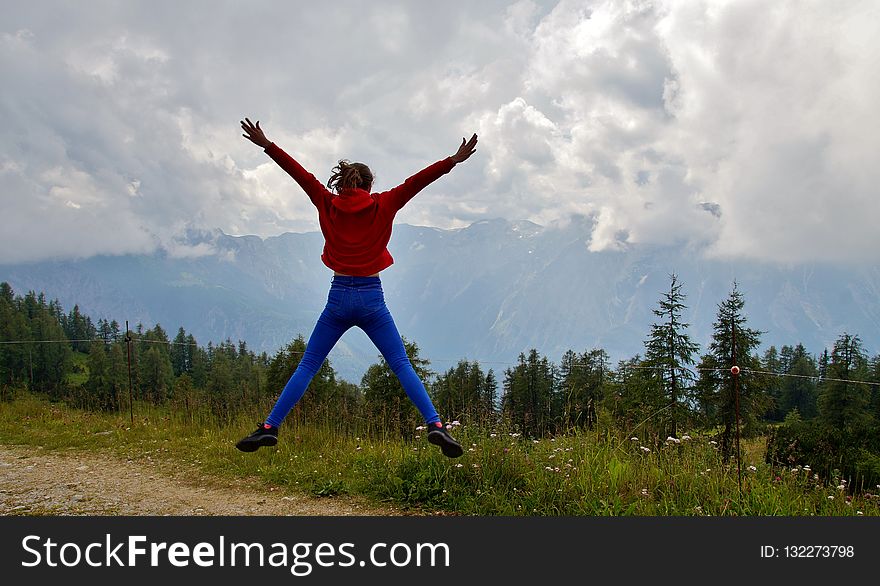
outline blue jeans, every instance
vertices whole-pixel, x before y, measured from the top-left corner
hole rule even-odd
[[[289,380],[266,421],[269,425],[278,426],[301,397],[331,350],[343,334],[353,326],[360,327],[377,347],[392,370],[398,378],[408,396],[429,424],[440,420],[422,382],[416,373],[406,353],[400,334],[386,305],[379,277],[366,277],[334,276],[326,305],[309,339],[303,356],[296,370]]]

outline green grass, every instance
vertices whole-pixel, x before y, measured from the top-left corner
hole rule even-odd
[[[743,447],[742,494],[735,464],[723,465],[710,439],[697,436],[678,445],[664,445],[644,451],[639,442],[593,431],[537,441],[525,439],[502,429],[486,430],[463,425],[454,431],[466,450],[463,458],[448,460],[417,431],[404,440],[386,440],[348,435],[339,424],[284,424],[278,447],[246,455],[236,450],[233,443],[252,429],[260,414],[243,414],[230,423],[219,425],[211,415],[175,412],[168,408],[136,404],[134,425],[127,413],[95,413],[78,410],[21,392],[14,401],[0,403],[0,443],[38,445],[50,450],[108,451],[120,457],[193,466],[213,476],[258,478],[283,490],[323,496],[354,494],[420,511],[480,515],[879,515],[880,497],[865,493],[853,496],[838,479],[829,486],[819,483],[803,465],[775,470],[763,463],[763,439],[748,440]]]
[[[73,352],[71,356],[72,366],[70,374],[66,375],[65,382],[71,386],[82,386],[89,380],[88,358],[88,354],[77,352]]]

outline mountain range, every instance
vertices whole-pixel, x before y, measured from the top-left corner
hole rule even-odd
[[[381,275],[386,299],[403,337],[416,342],[435,371],[444,371],[464,357],[501,373],[532,347],[556,362],[568,348],[580,353],[601,346],[615,361],[642,353],[658,301],[669,286],[669,275],[674,272],[683,284],[689,333],[706,350],[719,303],[727,297],[735,280],[744,295],[748,326],[762,331],[762,346],[803,343],[814,355],[829,347],[843,331],[859,335],[871,356],[880,349],[880,270],[877,266],[787,265],[706,258],[700,251],[684,246],[628,245],[621,250],[597,252],[588,250],[593,221],[577,216],[567,223],[544,227],[527,221],[485,220],[454,230],[396,224],[389,249],[397,262]],[[41,290],[68,310],[75,304],[87,315],[151,327],[158,322],[173,337],[181,325],[201,343],[245,340],[251,349],[273,353],[300,333],[307,338],[326,299],[332,272],[319,261],[323,242],[321,233],[288,233],[266,238],[228,235],[220,232],[191,231],[173,247],[144,255],[108,256],[0,266],[0,281],[9,282],[17,294]],[[379,355],[362,331],[348,331],[329,357],[340,377],[356,382]]]

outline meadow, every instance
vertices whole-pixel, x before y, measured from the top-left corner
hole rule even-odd
[[[612,515],[659,516],[831,516],[880,515],[880,488],[853,492],[842,478],[820,479],[805,461],[781,469],[764,463],[765,440],[760,437],[743,440],[741,478],[734,460],[723,464],[716,444],[707,434],[681,434],[680,438],[647,447],[636,435],[600,428],[530,440],[502,425],[487,427],[456,422],[452,431],[465,447],[465,456],[454,460],[444,458],[417,427],[406,438],[391,437],[366,424],[362,432],[329,420],[309,421],[296,409],[284,424],[277,447],[243,455],[233,444],[259,421],[258,411],[239,413],[222,421],[210,413],[136,402],[133,422],[127,412],[92,412],[78,409],[19,390],[12,399],[0,403],[0,443],[39,446],[47,450],[77,450],[99,452],[137,461],[157,460],[184,468],[195,465],[201,472],[221,478],[242,477],[257,479],[279,491],[331,498],[341,494],[362,495],[374,502],[393,503],[415,514],[535,516],[589,516]]]

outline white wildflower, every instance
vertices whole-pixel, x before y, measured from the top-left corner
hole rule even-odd
[[[648,453],[652,452],[651,451],[648,447],[642,446],[640,446],[640,448],[643,452]]]
[[[636,437],[630,437],[631,441],[636,441],[636,442],[640,440]]]
[[[688,435],[686,434],[682,436],[681,439],[683,441],[691,440],[692,438]]]
[[[415,428],[416,431],[421,431],[426,429],[426,426],[420,425]]]
[[[750,465],[748,468],[750,471],[754,472],[758,469],[753,465]]]

